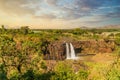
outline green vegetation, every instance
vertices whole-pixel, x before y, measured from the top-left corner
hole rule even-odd
[[[80,29],[62,30],[30,30],[28,26],[24,26],[19,29],[5,29],[3,25],[2,26],[0,29],[0,80],[120,80],[120,55],[118,50],[120,50],[119,46],[120,44],[120,30],[112,29],[103,29],[99,30],[95,29],[85,30]],[[58,61],[54,67],[52,71],[48,71],[48,67],[46,61],[44,60],[43,59],[44,54],[46,51],[47,46],[52,42],[62,39],[62,38],[66,38],[76,40],[87,40],[94,39],[96,40],[103,39],[107,41],[107,40],[111,39],[115,41],[117,45],[116,52],[117,50],[116,55],[112,55],[116,57],[112,63],[104,65],[105,64],[103,64],[91,62],[84,62],[82,63],[89,68],[85,69],[79,68],[76,72],[72,66],[73,64],[70,62],[72,61],[65,62],[67,61]],[[101,35],[105,32],[106,32],[110,35],[105,36]]]

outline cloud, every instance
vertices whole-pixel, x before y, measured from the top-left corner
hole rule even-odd
[[[47,19],[55,19],[57,17],[53,14],[42,14],[38,16],[34,16],[34,18],[38,18]]]
[[[117,7],[110,7],[113,8],[114,11],[109,12],[105,14],[103,14],[104,19],[105,18],[110,18],[108,19],[115,18],[120,18],[120,6],[115,6]]]
[[[30,5],[35,4],[39,1],[37,0],[31,0],[33,1],[27,0],[0,0],[0,10],[10,15],[10,14],[14,15],[12,14],[17,15],[21,15],[30,14],[34,14],[35,12],[35,8],[30,7]],[[42,0],[38,0],[40,1]]]
[[[100,7],[104,4],[105,4],[105,0],[68,0],[70,1],[66,0],[0,0],[0,10],[4,11],[5,13],[17,15],[24,15],[28,14],[36,18],[38,17],[39,18],[47,18],[48,16],[48,19],[62,19],[69,20],[78,19],[85,16],[90,16],[92,12]],[[42,10],[46,10],[46,9],[50,11],[46,11],[47,13],[42,12]],[[57,14],[53,12],[57,11],[62,14]],[[39,10],[40,14],[36,16],[37,15],[35,15]],[[44,4],[48,3],[47,4],[47,5]],[[57,15],[54,15],[55,14]]]
[[[75,3],[75,5],[78,5],[79,10],[83,10],[84,11],[89,10],[93,10],[103,5],[105,1],[106,0],[76,0]]]
[[[45,0],[46,3],[50,5],[56,6],[58,1],[59,0]]]
[[[91,14],[91,12],[100,7],[105,3],[105,0],[71,0],[67,3],[64,2],[68,0],[46,0],[49,6],[50,5],[51,5],[57,8],[57,10],[62,10],[64,12],[64,16],[62,17],[61,18],[61,19],[65,19],[70,20],[76,19],[86,16],[90,16]],[[61,5],[58,4],[61,3]]]

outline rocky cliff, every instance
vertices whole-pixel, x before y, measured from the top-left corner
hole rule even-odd
[[[76,55],[85,54],[90,54],[105,53],[111,53],[113,52],[115,48],[115,44],[114,41],[108,40],[109,41],[101,40],[87,40],[75,41],[71,40],[73,41],[63,41],[59,40],[59,41],[52,42],[48,45],[47,50],[48,50],[47,52],[49,53],[45,53],[45,57],[43,58],[47,59],[51,59],[55,60],[53,59],[62,60],[66,58],[66,48],[65,44],[66,42],[68,43],[72,43],[75,49]]]

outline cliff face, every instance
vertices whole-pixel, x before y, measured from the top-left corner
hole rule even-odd
[[[48,51],[47,52],[49,53],[45,53],[45,57],[43,58],[48,59],[55,59],[62,60],[66,58],[66,47],[65,43],[68,42],[66,43],[72,43],[74,47],[76,54],[76,55],[83,54],[90,54],[105,53],[109,53],[113,52],[115,48],[115,44],[114,41],[110,41],[98,40],[99,41],[93,40],[85,40],[83,41],[65,41],[67,42],[60,41],[53,42],[48,45],[47,49]]]
[[[73,42],[73,46],[74,46],[77,53],[90,54],[104,53],[110,53],[114,51],[115,45],[114,41],[107,41],[107,42],[103,40],[95,41],[97,40],[92,40],[90,41],[83,41]],[[78,52],[77,50],[78,48]],[[80,49],[81,49],[81,50],[80,51]]]

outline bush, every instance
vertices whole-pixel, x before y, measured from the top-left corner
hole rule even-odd
[[[88,75],[89,75],[88,71],[84,70],[81,70],[81,68],[78,72],[74,72],[73,68],[72,67],[73,64],[69,63],[66,64],[66,62],[62,62],[58,63],[55,67],[55,73],[51,78],[51,80],[87,80],[88,79]]]
[[[4,68],[4,65],[0,65],[0,80],[7,80],[7,76],[6,72]]]
[[[88,78],[89,72],[84,70],[80,70],[77,74],[76,76],[76,80],[87,80]]]
[[[119,45],[120,45],[120,38],[116,38],[115,41],[116,44]]]
[[[72,69],[70,65],[68,64],[66,64],[61,62],[59,63],[55,66],[55,75],[52,76],[51,80],[74,80],[74,74]]]
[[[116,68],[112,68],[107,74],[106,76],[106,80],[120,80],[120,69]]]

